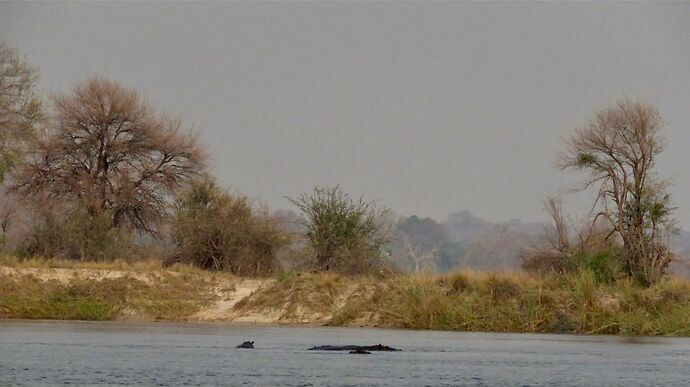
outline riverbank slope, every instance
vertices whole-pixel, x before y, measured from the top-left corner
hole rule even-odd
[[[487,273],[464,271],[446,275],[402,275],[385,278],[366,277],[350,278],[334,274],[282,273],[271,278],[243,278],[221,273],[211,273],[184,266],[164,270],[157,265],[67,264],[20,263],[0,266],[0,318],[99,320],[227,321],[231,322],[305,324],[475,331],[688,336],[690,332],[690,282],[674,279],[645,290],[624,281],[611,285],[599,284],[591,273],[584,272],[576,276],[531,277],[521,273]]]

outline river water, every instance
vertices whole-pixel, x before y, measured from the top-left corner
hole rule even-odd
[[[338,385],[423,386],[465,385],[476,386],[503,385],[621,385],[688,385],[690,381],[690,339],[635,338],[518,334],[495,334],[347,328],[168,323],[106,323],[0,320],[0,385],[111,384],[164,385],[241,385],[286,386]],[[402,348],[403,352],[358,355],[341,352],[306,351],[310,346],[332,344],[379,344]],[[246,340],[255,340],[255,350],[233,348]]]

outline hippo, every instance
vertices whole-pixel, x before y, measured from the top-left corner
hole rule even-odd
[[[253,349],[254,349],[254,341],[245,341],[241,344],[236,346],[236,348]]]
[[[387,352],[400,351],[402,350],[379,344],[375,345],[368,346],[352,345],[346,345],[338,346],[332,345],[318,346],[314,346],[308,350],[333,351],[356,351],[360,350],[367,351],[385,351]]]

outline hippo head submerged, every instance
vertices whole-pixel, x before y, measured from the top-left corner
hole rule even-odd
[[[242,348],[253,349],[254,347],[254,341],[244,341],[243,343],[235,347],[238,348]]]

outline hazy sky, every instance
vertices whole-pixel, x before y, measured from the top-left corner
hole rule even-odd
[[[400,213],[428,215],[444,220],[449,212],[466,209],[494,220],[541,220],[543,197],[569,189],[578,178],[553,168],[554,155],[570,131],[587,120],[595,109],[621,97],[644,98],[657,105],[667,121],[668,150],[659,164],[660,173],[674,178],[673,192],[683,227],[690,225],[690,3],[454,3],[405,3],[146,3],[94,3],[48,4],[0,3],[0,38],[19,49],[41,72],[40,88],[46,93],[69,90],[75,82],[99,74],[138,88],[155,106],[193,122],[214,155],[214,173],[225,184],[277,208],[290,207],[282,195],[293,196],[318,184],[340,184],[348,191],[376,199]]]

